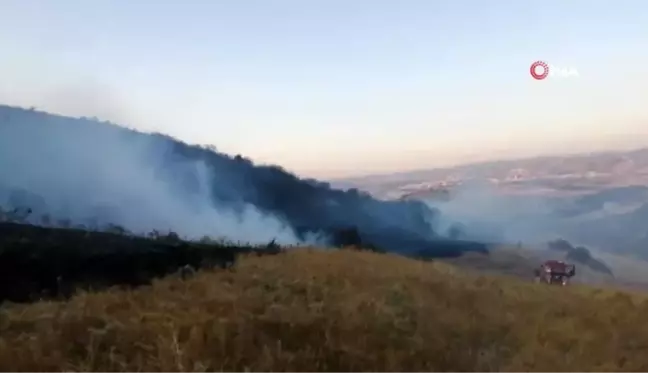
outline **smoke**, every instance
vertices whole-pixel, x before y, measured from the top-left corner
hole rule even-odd
[[[214,178],[212,171],[200,160],[161,164],[159,160],[171,151],[169,143],[152,136],[139,135],[124,129],[88,120],[75,120],[34,112],[23,111],[4,107],[0,111],[0,181],[3,188],[5,205],[28,205],[38,215],[46,214],[80,223],[100,225],[111,223],[121,225],[136,233],[143,233],[154,229],[174,231],[193,239],[206,235],[256,243],[267,242],[275,238],[278,243],[289,244],[300,242],[287,224],[274,216],[263,213],[250,204],[241,203],[237,210],[216,204],[210,196],[210,180]],[[172,177],[192,176],[195,187],[193,191],[173,189],[175,182]],[[158,169],[165,166],[164,173]]]
[[[545,196],[503,194],[497,190],[495,186],[488,183],[476,182],[462,185],[452,192],[452,198],[446,201],[425,200],[427,205],[440,211],[436,229],[441,232],[450,232],[455,228],[463,238],[479,241],[536,244],[541,244],[562,234],[560,222],[555,215],[555,201]]]
[[[354,189],[346,191],[331,188],[327,183],[301,179],[277,166],[257,165],[240,156],[232,157],[201,147],[191,146],[164,135],[141,133],[94,120],[62,117],[39,112],[0,106],[0,205],[32,207],[35,216],[50,215],[55,218],[69,218],[74,222],[94,227],[111,223],[120,225],[138,234],[153,230],[169,230],[192,239],[208,236],[255,243],[266,243],[273,239],[282,244],[320,244],[331,242],[334,232],[350,228],[357,230],[363,242],[387,250],[405,252],[444,250],[446,255],[471,248],[449,246],[435,230],[440,218],[437,211],[418,201],[380,201]]]

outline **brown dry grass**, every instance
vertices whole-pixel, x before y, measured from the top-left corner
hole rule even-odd
[[[115,290],[80,294],[65,302],[42,302],[29,305],[10,305],[0,308],[0,370],[7,371],[210,371],[217,370],[240,371],[418,371],[437,370],[470,371],[514,370],[571,371],[648,370],[648,304],[642,295],[575,286],[564,288],[528,283],[509,278],[469,274],[445,263],[426,263],[395,256],[353,251],[319,251],[303,249],[279,256],[243,258],[234,271],[202,272],[186,282],[172,277],[155,282],[153,286],[130,291]]]

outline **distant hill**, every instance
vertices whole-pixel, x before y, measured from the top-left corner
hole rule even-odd
[[[511,171],[520,170],[537,175],[559,175],[584,174],[588,172],[599,173],[625,173],[636,171],[643,174],[648,173],[648,147],[625,151],[606,151],[587,153],[543,156],[505,160],[500,160],[472,163],[449,167],[441,167],[424,170],[399,172],[344,178],[335,181],[353,184],[374,183],[382,181],[386,183],[419,182],[436,178],[442,178],[451,174],[458,177],[467,176],[473,178],[499,178],[506,177]]]
[[[392,195],[410,194],[416,192],[411,190],[398,194],[398,190],[418,185],[421,193],[425,191],[425,184],[435,189],[440,182],[458,184],[469,181],[484,181],[497,184],[500,188],[509,191],[539,191],[545,193],[551,192],[567,194],[592,192],[606,188],[648,184],[648,147],[629,151],[614,151],[578,154],[549,156],[484,162],[425,170],[358,177],[335,180],[333,184],[359,188],[370,192],[374,195],[387,198]]]

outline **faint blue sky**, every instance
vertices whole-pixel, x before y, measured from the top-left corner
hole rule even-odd
[[[212,144],[229,153],[241,153],[259,161],[277,163],[303,174],[325,177],[430,167],[478,159],[648,144],[648,1],[610,0],[483,1],[471,0],[211,0],[196,1],[130,0],[0,0],[0,102],[40,108],[70,115],[94,115],[147,131],[158,130],[192,143]],[[527,69],[537,59],[579,70],[580,78],[533,81]]]

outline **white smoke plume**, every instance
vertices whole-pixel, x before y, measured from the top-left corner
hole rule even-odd
[[[112,223],[121,225],[136,233],[143,233],[154,229],[174,231],[189,238],[196,239],[203,236],[224,237],[230,240],[257,243],[266,243],[273,239],[282,244],[295,244],[300,242],[288,225],[278,217],[263,213],[250,204],[241,203],[236,210],[228,206],[220,206],[210,195],[210,184],[214,177],[213,172],[201,161],[185,161],[181,163],[165,163],[165,173],[158,172],[160,160],[170,151],[169,144],[154,136],[134,136],[125,129],[83,120],[75,120],[33,112],[0,107],[0,185],[3,191],[0,203],[29,205],[36,214],[46,214],[84,223],[98,219],[98,223]],[[192,193],[172,188],[175,181],[169,178],[188,175],[196,186]]]

